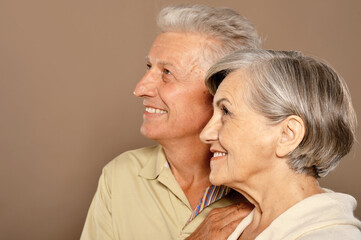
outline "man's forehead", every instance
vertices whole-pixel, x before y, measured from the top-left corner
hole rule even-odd
[[[152,47],[151,47],[149,55],[151,55],[155,53],[162,54],[166,56],[173,55],[189,55],[193,53],[198,57],[202,51],[203,52],[206,45],[206,41],[204,36],[199,34],[194,33],[180,32],[167,32],[159,34],[153,43]]]
[[[155,64],[159,65],[172,66],[184,72],[184,73],[198,71],[204,72],[206,70],[202,64],[202,60],[204,55],[206,36],[197,33],[181,32],[165,32],[158,35],[153,44],[147,57],[147,61],[153,65]]]
[[[191,48],[192,47],[199,47],[208,38],[206,35],[198,33],[188,32],[164,32],[160,34],[159,34],[154,41],[153,45],[163,44],[167,44],[167,46],[178,45],[183,45],[184,43],[185,47],[187,47]]]
[[[201,53],[198,51],[183,51],[177,50],[173,51],[164,49],[160,50],[156,50],[152,49],[149,54],[146,58],[146,61],[153,65],[161,66],[172,67],[181,71],[184,73],[190,72],[196,70],[196,69],[201,70],[200,61],[201,57]]]

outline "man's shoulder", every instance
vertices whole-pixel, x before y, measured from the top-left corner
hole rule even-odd
[[[161,146],[153,146],[132,150],[126,151],[121,154],[108,163],[103,169],[103,173],[102,174],[108,183],[108,184],[112,186],[113,191],[122,189],[125,185],[132,186],[139,183],[143,178],[139,177],[145,166],[149,166],[156,165],[152,162],[156,163],[162,150]],[[115,184],[117,186],[114,188]]]
[[[130,150],[126,151],[122,153],[109,162],[105,167],[106,169],[109,168],[116,169],[120,168],[121,169],[128,168],[134,167],[138,169],[143,167],[149,160],[153,158],[157,158],[158,155],[161,148],[159,145],[155,145],[157,146],[151,146]]]

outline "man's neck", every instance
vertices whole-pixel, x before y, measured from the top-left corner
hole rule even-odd
[[[186,196],[193,210],[197,206],[206,188],[210,185],[209,179],[210,167],[209,163],[211,155],[209,150],[209,146],[201,142],[198,137],[196,138],[183,139],[161,142],[159,142],[163,148],[173,174]]]

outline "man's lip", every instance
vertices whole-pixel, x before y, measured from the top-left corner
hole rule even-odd
[[[158,109],[164,111],[168,111],[164,109],[163,108],[151,105],[145,105],[145,104],[143,105],[147,108],[151,108]]]
[[[146,117],[147,115],[151,116],[154,116],[163,115],[168,113],[168,111],[164,110],[165,109],[155,107],[153,106],[145,105],[145,109],[144,113]]]

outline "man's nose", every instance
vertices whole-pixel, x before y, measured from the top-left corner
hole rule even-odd
[[[150,97],[154,97],[156,94],[156,80],[153,73],[150,71],[149,71],[145,73],[145,74],[139,82],[138,82],[134,91],[134,95],[138,97],[143,97],[147,96]]]
[[[218,132],[220,125],[220,121],[217,121],[217,120],[214,115],[209,121],[202,131],[200,135],[200,137],[201,141],[207,144],[210,144],[215,141],[218,141]]]

